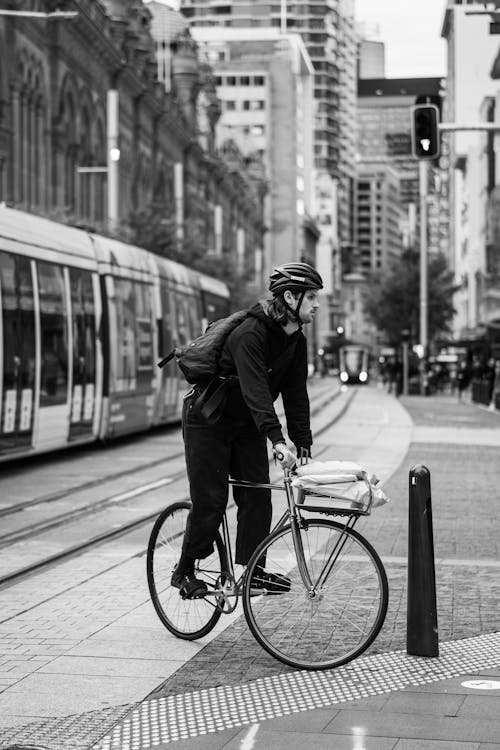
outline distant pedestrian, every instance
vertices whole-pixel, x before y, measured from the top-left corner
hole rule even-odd
[[[469,368],[466,361],[462,360],[459,365],[456,376],[458,393],[458,402],[462,401],[464,393],[469,386],[471,376]]]

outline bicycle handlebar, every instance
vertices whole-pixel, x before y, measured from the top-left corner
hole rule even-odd
[[[284,455],[282,451],[273,450],[273,452],[275,460],[281,461],[284,459]]]

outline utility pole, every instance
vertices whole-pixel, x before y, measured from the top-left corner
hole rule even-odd
[[[113,231],[118,227],[119,217],[119,161],[120,157],[119,140],[119,96],[117,88],[112,88],[107,91],[107,145],[108,203],[108,228]]]
[[[439,109],[436,105],[431,103],[428,96],[426,103],[417,104],[412,109],[411,129],[412,135],[412,150],[415,157],[419,159],[420,233],[420,359],[420,395],[426,395],[427,389],[428,322],[428,251],[427,242],[428,176],[427,161],[438,158],[440,152],[439,123]]]
[[[420,344],[422,348],[420,364],[420,375],[421,395],[426,395],[426,385],[427,377],[426,368],[427,364],[428,334],[428,262],[427,258],[428,254],[427,242],[428,172],[427,162],[423,159],[419,161],[419,185],[420,207]]]

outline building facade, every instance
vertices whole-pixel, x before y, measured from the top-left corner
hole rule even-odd
[[[497,192],[496,152],[494,135],[479,131],[461,130],[444,134],[449,182],[450,213],[452,218],[450,226],[450,263],[454,271],[458,289],[454,301],[456,312],[453,331],[455,339],[473,339],[483,334],[485,327],[494,320],[500,320],[500,278],[494,273],[495,263]],[[447,43],[447,84],[444,105],[444,121],[458,125],[500,120],[496,104],[499,90],[498,76],[498,37],[489,33],[491,19],[482,3],[460,3],[449,0],[443,18],[442,35]]]
[[[323,308],[327,319],[320,324],[326,335],[342,320],[341,287],[342,270],[341,261],[341,246],[349,247],[353,244],[355,189],[355,176],[353,131],[355,106],[356,48],[354,17],[354,4],[352,0],[287,0],[280,2],[265,0],[231,0],[227,2],[216,0],[181,0],[180,9],[196,32],[201,28],[217,29],[221,33],[230,29],[256,29],[272,28],[284,35],[297,33],[305,45],[314,69],[314,141],[313,217],[320,231],[317,247],[317,264],[326,282]]]
[[[119,235],[123,239],[136,242],[154,226],[165,234],[164,250],[181,260],[189,242],[202,242],[197,252],[235,251],[238,231],[243,229],[249,256],[261,244],[264,231],[260,190],[262,181],[244,170],[235,173],[214,150],[212,136],[218,114],[215,90],[206,71],[198,68],[195,42],[182,33],[170,42],[173,53],[169,91],[158,77],[158,62],[151,30],[151,13],[140,0],[75,0],[71,8],[79,12],[76,18],[47,21],[43,18],[0,16],[0,201],[59,221]],[[217,204],[226,204],[228,218],[219,249],[215,244],[213,212],[207,209],[206,193]],[[44,11],[47,5],[40,0],[23,2],[23,11]],[[114,153],[110,157],[110,132],[113,138]],[[205,133],[200,133],[199,122],[204,122]]]
[[[389,164],[380,159],[366,160],[359,161],[358,168],[357,199],[357,230],[359,259],[357,269],[368,278],[373,274],[382,273],[395,260],[400,256],[402,248],[402,207],[400,197],[400,180],[398,172]]]
[[[191,32],[198,44],[202,60],[213,66],[222,112],[216,128],[218,144],[222,147],[228,142],[234,142],[247,158],[261,164],[266,176],[265,221],[267,227],[265,261],[267,273],[275,265],[305,256],[311,206],[313,154],[312,149],[312,93],[313,71],[306,49],[297,35],[285,35],[274,29],[246,29],[194,27]]]

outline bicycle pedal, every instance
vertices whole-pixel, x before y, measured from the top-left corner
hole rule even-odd
[[[180,591],[180,595],[183,600],[187,600],[188,601],[197,599],[201,599],[205,598],[208,592],[207,591],[198,593],[195,593],[191,595],[189,595]]]

